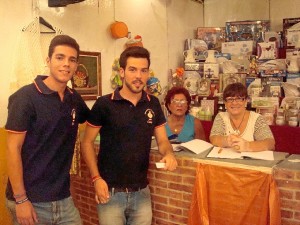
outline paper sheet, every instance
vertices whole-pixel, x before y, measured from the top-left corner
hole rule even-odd
[[[217,158],[234,159],[251,158],[255,159],[270,160],[274,160],[274,153],[273,151],[269,151],[251,152],[238,152],[231,148],[226,148],[214,147],[207,156],[209,158]]]
[[[209,158],[217,158],[234,159],[241,159],[242,157],[240,152],[238,152],[231,148],[226,148],[214,147],[207,156]]]
[[[207,150],[208,150],[214,146],[210,143],[199,139],[193,139],[193,140],[183,143],[180,144],[180,147],[182,147],[197,154],[201,153]]]

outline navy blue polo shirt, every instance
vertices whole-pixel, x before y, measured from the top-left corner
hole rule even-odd
[[[47,76],[37,76],[34,83],[23,87],[15,93],[9,97],[8,112],[8,118],[5,127],[9,132],[26,133],[21,153],[23,166],[23,176],[27,195],[31,202],[43,202],[56,201],[70,196],[70,177],[69,172],[72,160],[78,127],[78,123],[85,122],[89,113],[89,109],[79,94],[74,90],[66,88],[62,102],[57,92],[51,90],[45,85],[43,81]],[[6,194],[8,199],[14,200],[10,182],[8,182]]]
[[[100,151],[98,157],[98,167],[101,175],[107,183],[109,187],[144,187],[148,184],[147,177],[147,172],[149,165],[149,156],[151,145],[151,138],[154,133],[154,127],[163,126],[166,122],[161,106],[157,98],[143,91],[141,99],[135,106],[129,101],[121,97],[118,88],[114,93],[98,98],[91,111],[88,121],[89,125],[96,127],[101,127],[100,132]]]

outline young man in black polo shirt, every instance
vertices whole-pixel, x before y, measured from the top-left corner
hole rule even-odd
[[[95,188],[98,213],[100,224],[111,225],[136,224],[141,225],[151,225],[152,214],[150,194],[147,177],[147,172],[149,164],[149,156],[151,144],[151,136],[155,135],[158,145],[159,150],[163,156],[161,162],[165,162],[165,170],[174,170],[177,166],[177,162],[174,156],[173,151],[166,134],[165,125],[166,121],[159,102],[157,98],[146,93],[143,89],[149,76],[150,56],[149,52],[145,48],[139,47],[129,47],[120,55],[120,74],[124,85],[111,94],[101,97],[96,101],[91,111],[82,146],[82,152],[85,160],[89,168]],[[100,130],[100,152],[98,156],[98,166],[94,149],[94,141]]]
[[[86,122],[89,110],[82,98],[76,91],[67,87],[67,82],[71,79],[77,68],[79,52],[79,46],[74,39],[66,35],[57,35],[50,43],[47,61],[50,72],[49,76],[37,76],[33,84],[25,86],[9,97],[8,114],[8,119],[5,127],[8,132],[7,143],[7,155],[9,180],[6,193],[7,205],[13,216],[14,224],[30,225],[37,224],[52,224],[77,225],[81,224],[80,216],[70,196],[70,177],[69,172],[71,164],[78,127],[78,123]]]

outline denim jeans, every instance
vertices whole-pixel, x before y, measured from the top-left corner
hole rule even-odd
[[[148,186],[140,191],[132,192],[120,192],[112,193],[110,190],[110,200],[105,204],[98,204],[97,207],[99,222],[100,225],[151,225],[152,219],[152,214],[151,201],[150,190]]]
[[[78,210],[75,206],[72,198],[70,197],[58,201],[50,202],[46,202],[32,203],[33,206],[37,215],[38,221],[37,225],[82,225],[80,215]],[[20,225],[17,221],[15,207],[15,202],[7,199],[6,204],[9,211],[12,216],[13,222],[14,225]]]

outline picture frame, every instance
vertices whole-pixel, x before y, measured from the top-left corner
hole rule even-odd
[[[78,66],[76,71],[71,80],[72,85],[75,90],[81,95],[84,100],[95,100],[102,95],[101,82],[101,52],[94,52],[80,51],[79,55]]]

